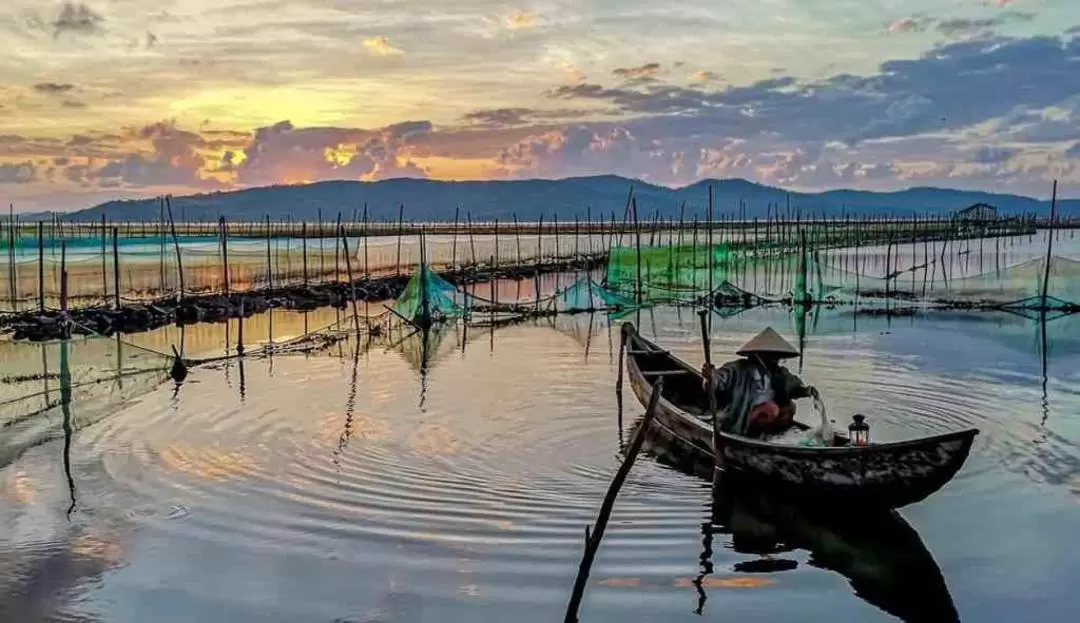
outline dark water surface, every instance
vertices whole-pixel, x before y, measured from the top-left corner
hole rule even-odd
[[[394,336],[365,348],[349,342],[317,355],[289,355],[195,369],[181,388],[165,385],[69,436],[32,447],[0,472],[0,621],[230,622],[561,621],[582,550],[585,525],[591,524],[621,455],[615,392],[618,331],[599,318],[580,316],[549,324],[447,331],[433,340],[426,371],[416,338],[394,345]],[[803,377],[822,390],[832,415],[843,422],[855,411],[867,413],[876,439],[899,439],[973,426],[982,430],[965,468],[945,489],[903,511],[901,525],[864,526],[860,534],[832,533],[750,505],[714,519],[709,485],[641,456],[622,491],[594,568],[582,611],[582,621],[874,621],[916,616],[947,618],[952,608],[966,621],[1071,620],[1080,612],[1080,407],[1080,328],[1070,318],[1047,323],[1049,350],[1043,358],[1038,324],[1011,316],[949,314],[901,319],[853,318],[848,310],[808,318]],[[696,317],[691,310],[657,310],[634,317],[644,332],[695,365],[702,360]],[[721,362],[766,323],[793,337],[799,323],[786,310],[760,310],[714,321],[714,356]],[[642,410],[627,391],[624,430]]]

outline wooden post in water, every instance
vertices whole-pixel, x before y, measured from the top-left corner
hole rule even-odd
[[[343,249],[343,253],[345,257],[347,276],[349,281],[351,304],[353,313],[354,325],[358,336],[360,332],[359,316],[357,307],[355,283],[351,267],[350,255],[347,242],[346,233],[343,225],[339,230],[342,241]]]
[[[654,385],[645,414],[637,428],[623,460],[605,495],[594,527],[591,531],[586,527],[585,548],[564,619],[564,623],[578,623],[578,614],[587,584],[592,565],[606,529],[618,494],[631,469],[644,442],[646,434],[654,418],[658,401],[663,388],[663,377],[659,377]]]
[[[534,285],[536,293],[535,302],[535,310],[539,311],[540,300],[541,296],[540,273],[543,256],[542,249],[542,235],[544,215],[545,214],[541,213],[538,221],[537,230],[537,254],[535,259],[534,278]]]
[[[244,339],[245,300],[243,296],[241,296],[239,307],[238,324],[238,334],[236,350],[238,356],[242,358],[245,352]]]
[[[308,267],[307,240],[307,223],[305,219],[301,225],[302,251],[302,276],[303,286],[306,290],[309,282]]]
[[[643,280],[642,275],[643,271],[641,241],[641,232],[636,201],[636,197],[631,197],[631,206],[634,232],[635,236],[636,256],[637,271],[636,272],[636,290],[635,301],[640,305],[643,300]]]
[[[513,217],[514,225],[516,248],[516,258],[517,270],[521,270],[523,267],[522,250],[521,246],[520,225],[515,211],[512,216]]]
[[[38,294],[39,312],[43,314],[45,311],[45,290],[44,267],[44,241],[43,222],[38,220],[37,234],[38,232]]]
[[[1048,238],[1041,292],[1041,309],[1045,312],[1047,308],[1049,279],[1053,248],[1053,239],[1054,229],[1048,230]],[[1057,180],[1053,180],[1052,197],[1050,219],[1051,225],[1054,221],[1056,216],[1056,206]]]
[[[455,209],[451,243],[452,249],[451,268],[452,273],[457,271],[457,261],[456,261],[458,237],[458,228],[460,212],[460,206],[456,206]]]
[[[107,262],[107,250],[106,248],[108,235],[106,217],[103,211],[101,219],[101,256],[102,278],[103,291],[102,292],[102,301],[107,304],[108,298],[108,287],[107,283],[108,279]]]
[[[369,258],[369,244],[368,240],[369,236],[369,220],[367,204],[365,201],[363,214],[362,239],[364,250],[364,257],[363,272],[365,280],[370,279]],[[367,302],[365,299],[365,305]]]
[[[224,292],[227,298],[230,294],[230,282],[229,271],[228,248],[228,235],[226,221],[224,216],[219,216],[219,235],[222,253],[222,273]]]
[[[160,271],[159,278],[159,293],[164,295],[166,286],[166,236],[165,213],[165,196],[159,197],[159,224],[160,232],[159,265]]]
[[[61,239],[61,246],[60,281],[60,308],[61,312],[66,314],[68,310],[68,287],[66,261],[66,240]]]
[[[180,248],[176,231],[175,224],[171,207],[171,200],[169,196],[165,196],[165,201],[169,219],[170,229],[174,244],[178,267],[179,288],[178,300],[183,299],[185,291],[185,279]]]
[[[119,310],[121,306],[120,271],[120,264],[118,248],[118,238],[119,236],[118,229],[115,225],[112,229],[113,270],[114,290],[114,309]]]
[[[334,281],[335,283],[340,281],[340,251],[339,253],[340,246],[339,244],[341,239],[339,235],[335,235],[334,263]],[[337,221],[335,229],[335,234],[336,234],[342,230],[342,218],[341,213],[339,210],[337,216]]]
[[[17,288],[18,276],[16,258],[16,222],[13,210],[13,204],[9,204],[9,262],[8,266],[9,274],[9,289],[10,299],[13,311],[18,311],[18,301]]]
[[[713,196],[712,185],[708,184],[708,191],[707,216],[706,232],[707,238],[707,251],[708,295],[711,299],[714,289],[714,250],[712,240],[713,218]]]
[[[274,280],[272,259],[271,240],[272,235],[271,230],[270,218],[268,214],[265,215],[265,225],[266,229],[265,233],[266,245],[267,290],[272,290],[273,288]]]
[[[401,253],[403,229],[403,204],[399,204],[399,214],[397,232],[397,246],[396,261],[395,274],[400,277],[401,271]]]
[[[317,213],[318,223],[319,251],[319,281],[321,282],[325,281],[325,256],[324,247],[325,233],[323,225],[322,211],[320,206]]]

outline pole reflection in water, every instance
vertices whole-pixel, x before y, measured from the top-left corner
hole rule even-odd
[[[339,458],[346,448],[352,435],[353,423],[355,412],[356,402],[358,369],[360,349],[359,336],[356,336],[353,352],[350,377],[345,406],[345,420],[333,458],[335,466],[339,466]]]
[[[69,360],[69,340],[62,340],[59,345],[60,355],[60,377],[61,407],[63,419],[64,442],[63,449],[63,466],[69,492],[70,504],[66,512],[69,519],[77,507],[75,481],[72,473],[70,456],[73,430],[71,406],[72,400],[72,384]]]

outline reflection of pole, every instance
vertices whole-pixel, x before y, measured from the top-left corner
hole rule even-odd
[[[625,459],[619,468],[608,489],[602,504],[593,531],[586,527],[586,536],[585,549],[564,619],[564,623],[578,623],[578,613],[587,583],[591,567],[607,526],[617,495],[630,471],[644,442],[645,436],[655,414],[658,401],[663,385],[663,377],[656,380],[646,411],[626,453]]]
[[[76,496],[75,485],[71,469],[70,454],[73,429],[71,418],[72,416],[70,406],[72,400],[71,395],[71,376],[68,358],[69,341],[65,339],[59,343],[60,357],[60,373],[61,407],[63,418],[64,444],[63,453],[63,464],[68,486],[71,503],[67,511],[69,518],[76,506]]]

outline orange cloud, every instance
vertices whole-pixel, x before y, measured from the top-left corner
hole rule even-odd
[[[532,12],[519,12],[507,17],[504,22],[507,28],[513,30],[529,28],[535,25],[537,14]]]
[[[694,82],[711,82],[719,79],[721,77],[716,73],[711,71],[701,70],[703,71],[698,71],[692,74],[691,79]]]
[[[379,56],[387,56],[402,55],[405,53],[402,50],[392,45],[388,37],[384,35],[371,37],[363,41],[363,45],[373,54]]]

